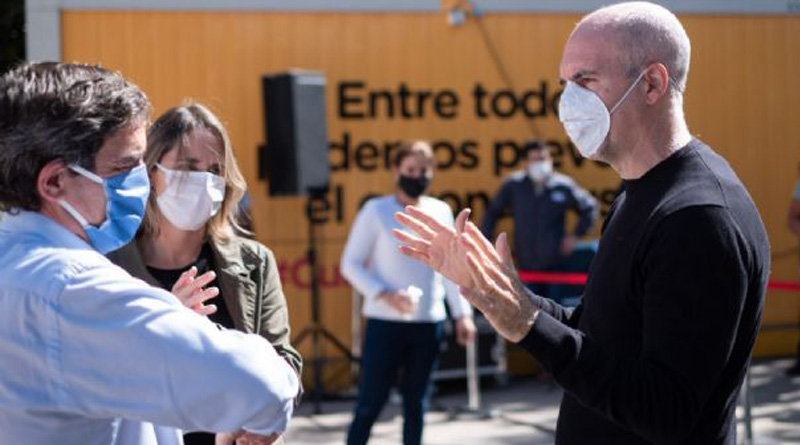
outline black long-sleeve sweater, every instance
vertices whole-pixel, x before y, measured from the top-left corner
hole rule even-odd
[[[570,311],[548,300],[532,295],[542,310],[521,346],[535,356],[565,389],[556,434],[556,444],[735,444],[735,405],[759,326],[769,268],[769,248],[767,236],[755,205],[728,163],[700,141],[694,140],[638,179],[626,182],[626,191],[617,200],[607,218],[581,306]]]

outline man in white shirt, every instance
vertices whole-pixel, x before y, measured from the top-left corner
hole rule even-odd
[[[8,212],[0,223],[0,405],[0,443],[53,444],[150,444],[181,443],[175,429],[235,432],[219,436],[219,442],[230,443],[241,434],[264,444],[286,429],[299,385],[294,371],[262,337],[222,329],[182,305],[172,294],[149,286],[114,265],[101,254],[127,243],[137,231],[150,188],[142,161],[149,104],[145,95],[121,76],[98,67],[52,63],[20,65],[0,78],[0,211]]]

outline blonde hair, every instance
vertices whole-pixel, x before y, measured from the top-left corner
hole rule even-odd
[[[215,241],[226,241],[238,233],[248,233],[238,224],[239,212],[239,203],[246,191],[246,183],[237,164],[229,137],[221,121],[205,106],[192,102],[188,102],[182,106],[171,108],[159,117],[148,130],[147,139],[147,147],[144,160],[149,172],[154,172],[157,164],[173,149],[181,151],[187,146],[189,137],[194,130],[201,129],[207,130],[218,140],[223,152],[224,163],[221,174],[226,184],[225,193],[220,211],[206,223],[206,233]],[[146,236],[157,236],[159,231],[158,223],[161,213],[156,202],[156,195],[151,192],[140,233]]]

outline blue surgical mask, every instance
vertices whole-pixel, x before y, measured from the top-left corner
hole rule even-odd
[[[150,190],[150,186],[146,165],[141,165],[130,170],[105,179],[77,165],[70,165],[70,169],[92,181],[104,187],[106,198],[106,219],[97,226],[91,225],[71,204],[64,200],[58,202],[83,228],[91,246],[100,253],[105,254],[121,247],[130,242],[135,235],[143,219]]]

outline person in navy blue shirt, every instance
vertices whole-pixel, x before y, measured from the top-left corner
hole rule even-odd
[[[534,271],[555,271],[564,270],[566,261],[573,252],[576,242],[590,230],[598,216],[598,204],[594,197],[567,175],[554,171],[550,147],[541,141],[533,140],[528,145],[527,164],[525,169],[512,173],[489,204],[483,222],[482,231],[489,240],[493,238],[497,222],[509,209],[514,222],[514,252],[519,269]],[[571,210],[578,214],[578,221],[572,230],[566,231],[566,217]],[[550,288],[542,284],[534,284],[529,287],[538,294],[548,296]]]

